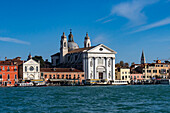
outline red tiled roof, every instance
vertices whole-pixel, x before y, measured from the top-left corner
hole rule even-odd
[[[43,72],[83,72],[83,71],[73,68],[41,68],[40,71]]]

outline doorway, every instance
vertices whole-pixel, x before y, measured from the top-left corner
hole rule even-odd
[[[8,82],[4,82],[4,85],[7,86]]]
[[[103,72],[99,72],[99,79],[103,79]]]

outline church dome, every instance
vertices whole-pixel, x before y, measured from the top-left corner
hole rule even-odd
[[[76,49],[80,48],[79,47],[77,43],[73,42],[68,42],[68,50],[70,51]]]

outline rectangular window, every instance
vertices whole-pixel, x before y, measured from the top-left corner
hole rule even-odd
[[[157,73],[157,70],[153,70],[153,73]]]
[[[139,76],[136,77],[139,78]]]
[[[0,79],[2,79],[2,74],[0,74]]]
[[[151,70],[147,70],[147,73],[151,73]]]

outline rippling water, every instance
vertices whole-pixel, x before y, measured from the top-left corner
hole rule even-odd
[[[142,85],[140,86],[100,86],[78,87],[79,86],[71,87],[20,87],[4,88],[0,88],[0,113],[5,112],[42,112],[46,113],[61,112],[121,112],[130,113],[135,112],[133,113],[142,112],[170,112],[170,85]]]

